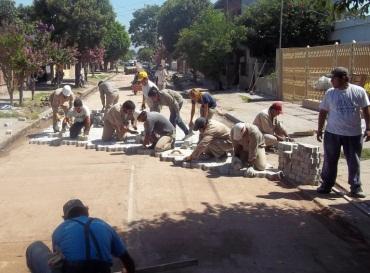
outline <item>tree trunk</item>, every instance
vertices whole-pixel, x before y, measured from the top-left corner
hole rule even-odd
[[[104,61],[104,71],[107,72],[108,68],[108,62]]]
[[[78,87],[80,81],[81,67],[81,62],[80,60],[76,63],[75,70],[75,87]]]
[[[85,81],[87,84],[88,81],[88,77],[87,79],[88,75],[88,68],[89,68],[88,64],[84,64],[84,71]]]

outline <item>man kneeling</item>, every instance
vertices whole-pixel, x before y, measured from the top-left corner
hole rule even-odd
[[[69,124],[72,118],[74,122],[70,128],[70,138],[73,139],[77,138],[80,133],[82,128],[84,128],[84,136],[86,137],[88,136],[91,124],[90,119],[90,112],[87,106],[83,104],[81,99],[77,98],[76,98],[73,103],[74,107],[68,112],[66,117],[63,123],[63,132],[68,122]]]

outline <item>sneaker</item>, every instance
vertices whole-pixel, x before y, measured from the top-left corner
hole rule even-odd
[[[329,194],[331,191],[331,189],[327,189],[329,188],[322,186],[324,185],[322,185],[318,187],[316,191],[318,192],[316,193],[323,194]]]
[[[349,196],[357,198],[365,198],[366,196],[366,195],[363,191],[362,189],[356,189],[358,190],[354,190],[350,192]]]

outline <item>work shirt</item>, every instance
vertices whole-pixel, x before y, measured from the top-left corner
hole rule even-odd
[[[148,94],[149,92],[152,87],[156,88],[156,90],[160,90],[159,89],[156,84],[149,80],[148,79],[148,83],[147,84],[142,86],[143,94],[146,99],[148,98]]]
[[[53,233],[52,238],[53,251],[57,250],[62,252],[68,262],[78,262],[86,260],[85,243],[84,227],[80,224],[72,220],[77,220],[83,223],[87,222],[89,218],[85,216],[81,216],[68,220],[66,220],[57,227]],[[120,257],[127,252],[127,250],[122,240],[113,228],[102,220],[98,219],[94,219],[90,225],[90,230],[95,236],[101,252],[103,261],[112,264],[112,256]],[[92,260],[98,260],[98,254],[93,241],[90,235],[90,256]]]
[[[175,128],[166,117],[159,113],[155,112],[147,112],[147,119],[144,123],[144,129],[145,135],[150,135],[154,133],[159,135],[162,136],[173,136],[175,133]]]
[[[208,105],[209,108],[216,108],[217,105],[215,100],[210,94],[206,92],[202,92],[201,98],[198,101],[192,100],[192,104],[196,104],[196,102],[200,103],[202,106],[203,107],[204,105]]]
[[[164,69],[160,70],[157,70],[155,73],[155,77],[157,78],[157,82],[158,84],[162,84],[166,83],[166,79],[168,76],[168,74],[166,70]]]
[[[111,125],[117,129],[121,128],[123,126],[128,126],[130,121],[133,123],[135,122],[135,118],[133,114],[128,114],[124,113],[122,108],[122,104],[116,104],[111,107],[106,114],[105,113],[104,120],[105,122],[109,122]]]
[[[70,96],[66,97],[63,95],[62,90],[63,89],[58,89],[51,93],[49,98],[50,104],[53,109],[58,109],[58,107],[63,106],[65,102],[69,102],[69,109],[71,109],[73,105],[74,97],[73,92]]]
[[[276,117],[274,118],[271,117],[269,113],[269,109],[265,109],[258,113],[253,122],[253,124],[257,126],[260,131],[264,134],[269,134],[274,135],[275,130],[278,125],[278,121]]]
[[[80,112],[77,112],[77,110],[74,106],[67,114],[67,117],[70,118],[74,118],[74,121],[77,122],[84,122],[86,118],[90,117],[90,111],[86,105],[82,105],[84,106],[80,107]]]
[[[234,154],[235,156],[239,156],[242,151],[248,152],[248,162],[252,162],[257,158],[257,154],[258,148],[262,148],[264,144],[264,138],[262,134],[259,129],[255,125],[247,123],[246,124],[245,122],[246,132],[242,137],[242,139],[238,141],[234,140],[233,135],[233,130],[231,130],[230,134],[234,149]]]
[[[118,91],[108,82],[104,82],[99,85],[99,87],[100,97],[103,105],[105,105],[105,96],[107,99],[107,101],[114,101],[114,99],[117,95]]]
[[[230,129],[222,123],[215,120],[208,120],[208,123],[203,133],[199,135],[199,140],[198,144],[194,150],[192,154],[192,157],[198,158],[200,155],[206,151],[208,145],[213,141],[217,139],[229,141],[230,141],[231,144],[230,133]]]
[[[345,136],[357,136],[362,134],[360,110],[370,105],[368,96],[363,88],[357,85],[349,84],[348,88],[344,90],[334,88],[330,88],[326,93],[320,105],[320,109],[327,111],[328,115],[326,131],[335,134]]]
[[[169,89],[164,89],[160,91],[159,92],[159,101],[158,103],[162,106],[168,106],[171,113],[176,113],[176,115],[179,115],[180,108],[180,104],[181,106],[183,102],[183,99],[181,95],[177,92]]]

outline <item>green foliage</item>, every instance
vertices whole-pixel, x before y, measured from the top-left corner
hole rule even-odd
[[[327,44],[333,23],[331,1],[288,0],[284,0],[283,18],[282,47],[301,47],[309,45],[311,46]],[[280,18],[281,0],[258,0],[256,3],[246,8],[245,12],[238,20],[239,24],[245,25],[247,29],[246,44],[251,50],[254,56],[271,60],[275,58],[276,47],[278,49],[280,31],[279,26]]]
[[[244,36],[245,30],[244,26],[236,26],[231,21],[227,20],[225,16],[222,12],[213,9],[209,9],[203,13],[196,22],[190,27],[182,30],[179,41],[176,46],[177,53],[182,55],[188,62],[192,68],[201,72],[208,77],[213,79],[217,79],[221,73],[225,63],[225,60],[233,50],[235,44],[239,39],[239,38]]]
[[[130,60],[135,59],[136,54],[137,55],[135,50],[131,49],[130,48],[124,57],[124,61],[126,61]]]
[[[370,10],[370,1],[368,0],[336,0],[334,6],[335,9],[337,13],[349,12],[353,15],[359,15],[363,16],[368,14]]]
[[[211,4],[209,0],[167,0],[161,8],[159,12],[158,19],[158,29],[159,35],[163,37],[163,42],[168,52],[173,53],[175,49],[175,46],[179,38],[179,34],[181,30],[188,27],[197,19],[201,13],[211,7]]]
[[[15,1],[11,0],[0,0],[0,26],[5,25],[13,24],[17,17],[17,10],[15,5]]]
[[[141,61],[146,62],[150,62],[153,58],[154,53],[153,49],[149,48],[140,48],[138,52],[138,60]]]
[[[141,46],[155,48],[157,47],[158,35],[157,26],[158,28],[158,22],[157,18],[160,8],[159,6],[155,5],[146,5],[144,8],[136,10],[133,14],[133,18],[130,22],[129,32],[131,36],[133,44],[137,47]]]
[[[128,34],[125,29],[126,28],[117,21],[110,24],[108,28],[108,32],[104,35],[105,58],[104,59],[109,62],[110,61],[114,62],[121,58],[124,58],[129,48],[130,44],[130,39]]]

